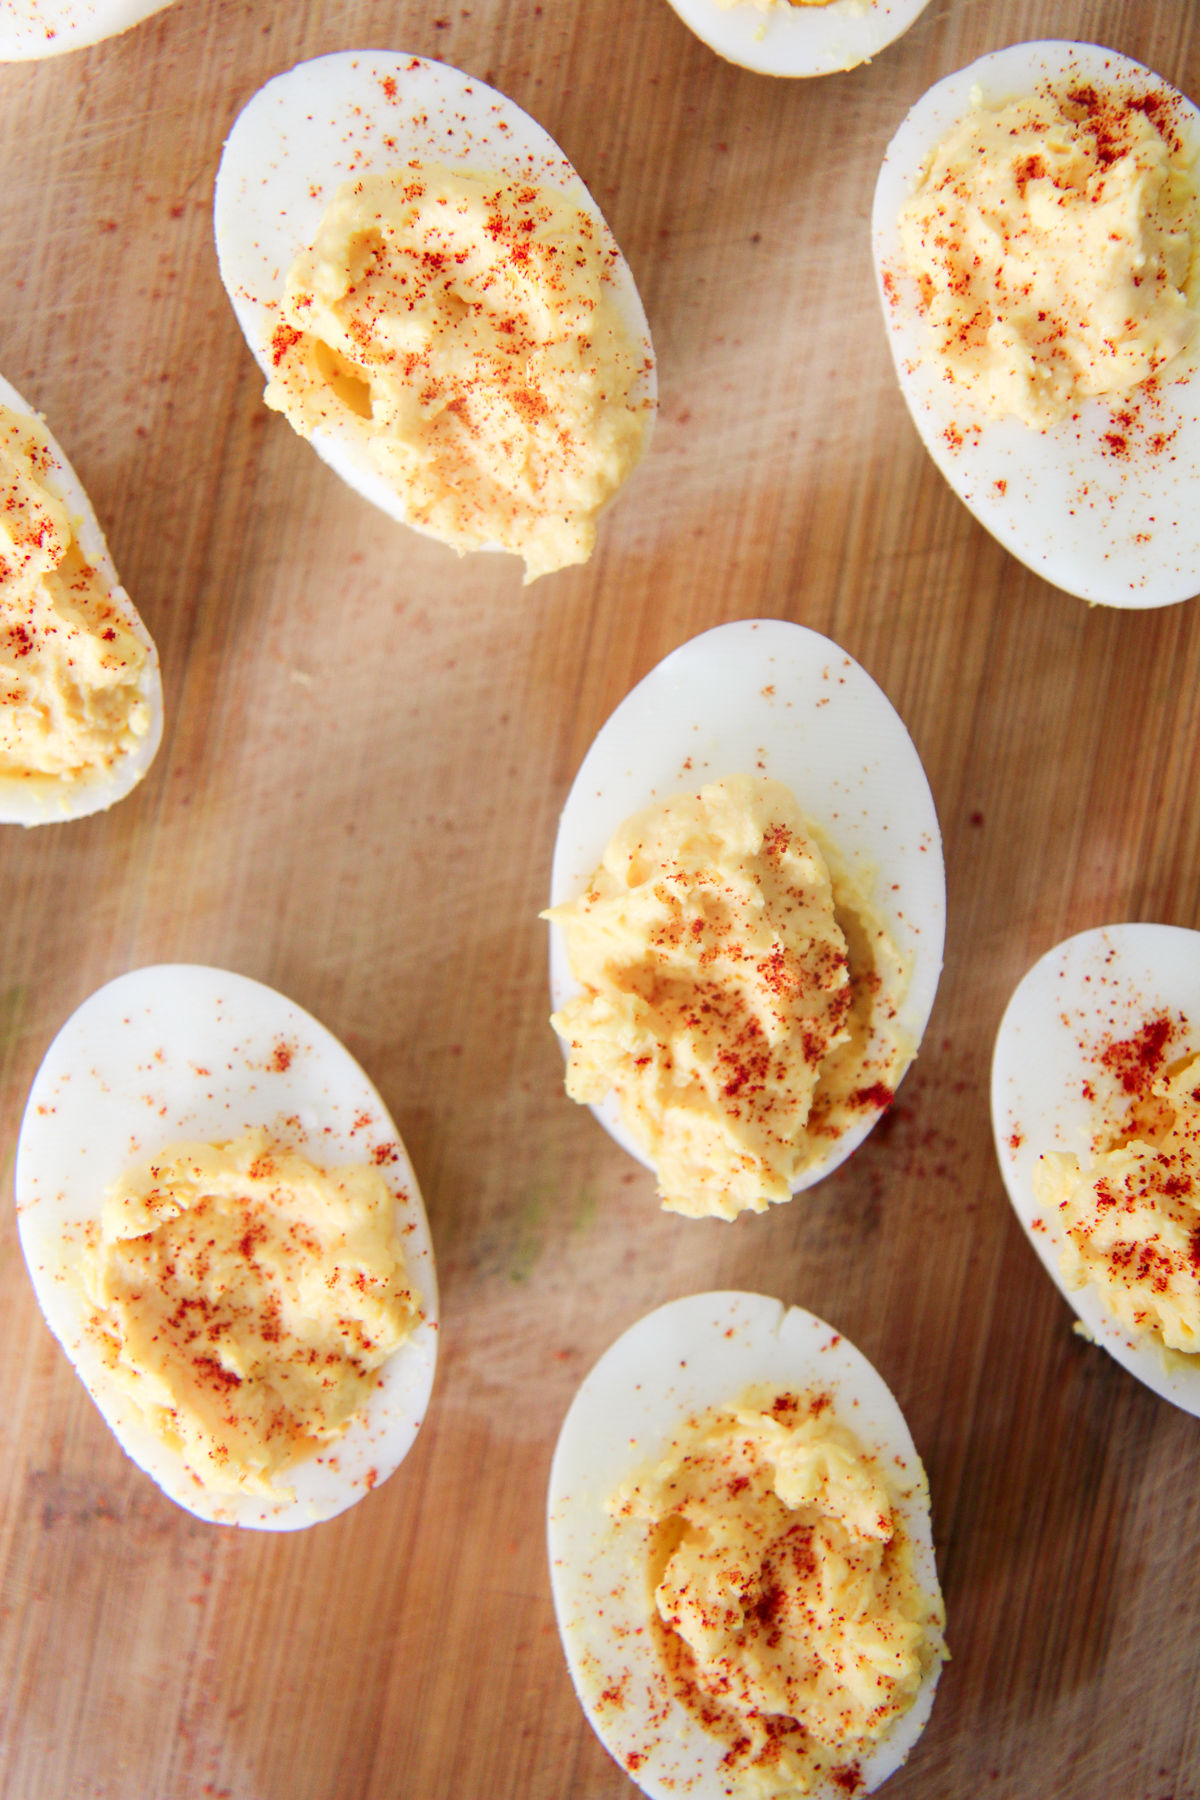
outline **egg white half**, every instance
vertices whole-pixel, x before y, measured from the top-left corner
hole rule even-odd
[[[954,125],[970,113],[975,89],[990,107],[1033,93],[1041,82],[1081,79],[1105,86],[1130,83],[1175,94],[1169,84],[1130,58],[1098,46],[1042,40],[991,53],[938,83],[910,111],[889,145],[876,186],[872,223],[874,261],[888,337],[902,391],[921,438],[943,475],[982,525],[1012,554],[1052,584],[1083,599],[1119,607],[1143,608],[1179,602],[1200,592],[1200,341],[1159,374],[1153,400],[1141,388],[1082,402],[1073,416],[1044,430],[984,412],[924,354],[928,340],[915,282],[906,270],[899,228],[900,212],[915,190],[925,161]],[[1127,411],[1132,398],[1138,422],[1122,432],[1124,453],[1113,454],[1114,412]],[[1180,123],[1195,148],[1200,147],[1200,110],[1182,99]]]
[[[912,972],[898,1012],[901,1030],[916,1051],[930,1015],[941,971],[945,928],[945,880],[940,833],[929,783],[906,727],[879,687],[845,651],[817,632],[782,620],[749,620],[718,626],[674,650],[629,693],[599,731],[575,778],[560,819],[552,868],[551,906],[563,904],[583,892],[623,820],[658,800],[736,774],[766,775],[789,786],[804,814],[822,829],[880,914]],[[795,1184],[799,1192],[831,1172],[863,1141],[881,1114],[866,1111]],[[554,1011],[581,990],[570,972],[562,929],[551,927],[550,984]],[[618,1143],[649,1168],[646,1156],[624,1125],[613,1092],[591,1110]]]
[[[633,403],[657,400],[657,380],[649,329],[634,279],[598,207],[567,158],[542,127],[503,94],[447,65],[394,51],[339,52],[303,63],[274,78],[253,96],[235,122],[224,147],[215,187],[214,224],[220,272],[245,338],[265,376],[273,374],[271,344],[288,271],[301,251],[312,244],[325,211],[341,185],[355,176],[386,172],[413,161],[490,173],[562,190],[598,225],[603,245],[616,251],[611,273],[612,298],[635,343],[644,345],[646,366],[632,392]],[[411,526],[400,497],[368,461],[361,447],[322,430],[309,440],[320,455],[350,486],[393,518]]]
[[[0,61],[32,60],[52,56],[118,35],[170,4],[170,0],[0,0]]]
[[[1156,1393],[1200,1417],[1200,1366],[1169,1366],[1153,1341],[1136,1339],[1111,1313],[1092,1284],[1077,1290],[1066,1287],[1058,1265],[1063,1240],[1053,1213],[1045,1214],[1033,1195],[1033,1173],[1040,1155],[1051,1150],[1073,1153],[1085,1164],[1104,1123],[1105,1078],[1096,1058],[1106,1044],[1135,1036],[1149,1018],[1163,1013],[1188,1020],[1188,1029],[1172,1047],[1172,1058],[1200,1051],[1200,933],[1166,925],[1126,923],[1086,931],[1059,944],[1036,963],[1017,987],[1004,1014],[996,1039],[991,1078],[992,1122],[1000,1170],[1013,1207],[1045,1269],[1092,1338]],[[1089,1101],[1082,1090],[1090,1083],[1097,1096]]]
[[[0,770],[0,824],[40,825],[84,817],[106,809],[125,796],[145,775],[159,747],[163,728],[163,694],[157,650],[131,600],[121,585],[102,532],[84,488],[43,418],[7,381],[0,377],[0,403],[20,417],[36,420],[48,438],[56,461],[39,475],[46,489],[68,507],[81,551],[97,571],[146,654],[139,683],[139,696],[149,711],[149,724],[146,734],[116,759],[112,766],[88,778],[61,779],[53,776],[6,777]]]
[[[587,1717],[606,1748],[651,1800],[727,1800],[729,1776],[720,1766],[724,1750],[669,1693],[647,1627],[648,1602],[642,1569],[629,1564],[627,1542],[604,1508],[619,1487],[664,1456],[687,1417],[737,1399],[754,1383],[819,1389],[832,1395],[832,1414],[885,1464],[899,1512],[913,1544],[915,1580],[927,1596],[938,1592],[927,1479],[900,1408],[882,1378],[855,1347],[818,1317],[756,1293],[713,1292],[675,1300],[643,1318],[612,1344],[582,1384],[563,1423],[552,1463],[548,1503],[548,1542],[554,1606],[571,1677]],[[861,1764],[865,1791],[873,1790],[903,1763],[928,1720],[942,1664],[935,1661],[913,1706]],[[822,1786],[812,1800],[845,1800],[833,1786]],[[603,1700],[618,1685],[622,1692],[619,1706]]]
[[[788,4],[788,0],[777,0],[765,12],[748,0],[727,10],[710,0],[669,0],[681,20],[712,49],[731,62],[759,73],[787,77],[807,77],[848,70],[864,63],[907,31],[930,0],[831,0],[831,4],[812,6]]]
[[[20,1131],[15,1176],[19,1236],[37,1297],[48,1323],[124,1450],[173,1500],[210,1522],[275,1530],[300,1528],[340,1513],[393,1472],[412,1445],[428,1405],[436,1358],[438,1301],[433,1251],[420,1191],[400,1137],[378,1093],[346,1049],[308,1013],[267,986],[227,971],[195,965],[161,965],[136,970],[100,988],[72,1015],[53,1042],[33,1083]],[[341,1437],[283,1474],[294,1497],[210,1493],[148,1428],[131,1402],[114,1390],[86,1330],[87,1304],[70,1270],[80,1227],[99,1218],[104,1191],[132,1162],[181,1140],[225,1141],[262,1126],[321,1167],[375,1161],[394,1195],[409,1276],[420,1296],[420,1317],[412,1335],[384,1365],[368,1403]]]

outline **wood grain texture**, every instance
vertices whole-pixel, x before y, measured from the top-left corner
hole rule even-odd
[[[570,1688],[553,1621],[544,1546],[544,1493],[554,1435],[579,1379],[616,1335],[654,1304],[706,1286],[761,1288],[829,1317],[877,1364],[901,1401],[930,1474],[953,1653],[928,1730],[890,1800],[1200,1800],[1200,1429],[1080,1341],[1009,1211],[991,1149],[986,1086],[994,1031],[1011,989],[1038,955],[1073,930],[1126,917],[1200,926],[1200,610],[1090,611],[1019,567],[973,522],[923,453],[896,389],[873,288],[866,223],[879,159],[904,110],[938,76],[1003,43],[1052,34],[1108,43],[1200,93],[1200,0],[934,0],[908,35],[865,69],[814,83],[775,83],[719,63],[659,0],[424,7],[411,0],[180,0],[121,40],[40,65],[0,67],[0,368],[47,416],[90,491],[124,580],[161,648],[168,710],[164,747],[147,782],[109,816],[0,838],[0,1153],[7,1196],[20,1109],[38,1062],[67,1013],[108,977],[160,958],[214,962],[269,982],[318,1014],[365,1064],[399,1123],[428,1200],[444,1295],[442,1362],[427,1424],[400,1472],[346,1516],[293,1538],[224,1533],[181,1514],[122,1456],[43,1325],[23,1269],[9,1203],[0,1224],[0,1326],[7,1383],[0,1468],[0,1792],[27,1800],[618,1800],[634,1789],[593,1738]],[[557,814],[581,755],[612,706],[663,654],[709,625],[766,613],[829,633],[867,667],[904,716],[927,767],[945,834],[950,906],[946,969],[926,1045],[884,1124],[845,1167],[794,1205],[731,1226],[662,1216],[647,1178],[562,1094],[560,1054],[546,1023],[544,902]],[[656,335],[663,405],[651,456],[605,524],[594,561],[523,590],[508,560],[463,561],[374,514],[260,403],[261,384],[219,285],[210,232],[211,187],[224,134],[248,95],[292,61],[359,44],[439,56],[502,87],[551,130],[597,195],[634,269]]]

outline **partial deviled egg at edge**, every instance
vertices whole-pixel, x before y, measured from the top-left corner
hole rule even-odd
[[[718,1612],[744,1616],[746,1644],[754,1645],[756,1625],[784,1615],[793,1559],[801,1581],[818,1580],[819,1554],[799,1554],[820,1537],[841,1538],[823,1503],[843,1478],[863,1496],[877,1477],[887,1493],[896,1553],[909,1560],[904,1606],[912,1622],[897,1629],[918,1662],[909,1670],[903,1703],[872,1743],[852,1750],[822,1743],[812,1800],[836,1800],[873,1791],[906,1760],[929,1718],[945,1652],[927,1479],[900,1408],[879,1374],[841,1334],[811,1314],[758,1294],[717,1291],[675,1300],[638,1321],[608,1349],[582,1384],[560,1429],[548,1487],[548,1544],[555,1611],[570,1674],[583,1709],[605,1747],[649,1800],[718,1800],[783,1792],[767,1763],[741,1768],[702,1699],[671,1668],[673,1633],[656,1621],[677,1612],[682,1632],[705,1581],[706,1542],[714,1567],[729,1554],[730,1585]],[[727,1536],[721,1506],[722,1486],[740,1506],[746,1489],[769,1485],[732,1457],[706,1531],[699,1531],[683,1497],[695,1426],[710,1415],[766,1406],[751,1432],[784,1443],[774,1490],[794,1512],[788,1517],[769,1498],[761,1537],[752,1511],[743,1548]],[[811,1596],[787,1622],[803,1648],[806,1634],[831,1658],[827,1687],[836,1690],[833,1669],[858,1655],[833,1618],[803,1617]],[[662,1605],[656,1609],[654,1587],[668,1550],[694,1536],[701,1556],[689,1577],[667,1570]],[[876,1645],[855,1675],[859,1697],[895,1659]],[[641,1500],[657,1490],[666,1514],[649,1526]],[[800,1437],[789,1447],[771,1416],[800,1421]],[[759,1569],[757,1554],[782,1529],[783,1547]],[[869,1561],[876,1561],[884,1519],[876,1503],[866,1533],[881,1532]],[[760,1637],[759,1675],[780,1656]],[[835,1554],[826,1597],[836,1612],[838,1560]],[[727,1691],[739,1691],[742,1678],[731,1666]],[[723,1683],[715,1677],[708,1698],[716,1702]],[[858,1588],[856,1607],[866,1614],[866,1594]]]
[[[869,60],[907,31],[927,5],[929,0],[829,0],[816,4],[785,0],[669,0],[677,15],[702,41],[728,61],[759,73],[784,77],[808,77],[849,70]]]
[[[1192,1102],[1188,1116],[1166,1093],[1171,1081],[1200,1055],[1200,933],[1163,924],[1122,923],[1084,931],[1051,949],[1029,970],[1012,995],[997,1033],[991,1076],[992,1123],[1000,1171],[1012,1205],[1042,1265],[1076,1315],[1083,1333],[1157,1394],[1200,1417],[1200,1355],[1169,1352],[1155,1323],[1164,1304],[1190,1300],[1193,1330],[1200,1328],[1200,1267],[1193,1261],[1200,1220],[1200,1107],[1190,1077],[1183,1085]],[[1062,1205],[1067,1193],[1060,1180],[1045,1187],[1042,1158],[1061,1168],[1066,1158],[1101,1176],[1092,1217]],[[1092,1242],[1115,1278],[1121,1317],[1105,1297],[1106,1279],[1086,1278]],[[1137,1283],[1149,1281],[1143,1323],[1132,1315],[1142,1309]],[[1151,1218],[1146,1208],[1158,1196],[1164,1208],[1161,1220]],[[1178,1136],[1166,1133],[1173,1111],[1181,1122]]]
[[[86,491],[41,416],[8,382],[0,378],[0,478],[6,501],[0,531],[0,667],[8,676],[0,712],[0,824],[40,825],[81,818],[106,809],[129,793],[147,772],[158,749],[163,729],[162,685],[156,648],[118,576]]]
[[[206,1521],[285,1532],[334,1517],[388,1477],[411,1448],[429,1403],[436,1357],[438,1304],[433,1250],[419,1187],[398,1133],[378,1093],[345,1048],[307,1012],[266,986],[226,971],[189,964],[137,969],[97,991],[67,1021],[49,1049],[30,1091],[17,1148],[15,1186],[21,1244],[43,1315],[124,1451],[177,1503]],[[116,1232],[186,1219],[167,1177],[182,1160],[209,1176],[221,1166],[212,1146],[233,1146],[234,1160],[250,1144],[246,1186],[209,1187],[217,1215],[245,1223],[217,1319],[203,1298],[182,1297],[171,1324],[211,1386],[235,1395],[255,1374],[229,1322],[229,1308],[260,1320],[259,1338],[294,1356],[301,1374],[311,1353],[289,1335],[289,1306],[315,1319],[323,1292],[352,1287],[366,1325],[353,1325],[354,1393],[370,1390],[347,1420],[334,1416],[332,1434],[269,1478],[234,1482],[227,1467],[198,1462],[171,1409],[184,1381],[157,1392],[154,1375],[128,1380],[126,1355],[114,1376],[114,1325],[97,1306],[94,1252],[118,1181],[134,1194],[116,1219]],[[300,1190],[312,1195],[308,1216],[294,1227],[296,1244],[333,1244],[333,1262],[321,1267],[297,1264],[298,1299],[283,1286],[249,1285],[266,1240],[268,1194],[296,1163]],[[398,1278],[407,1334],[366,1379],[378,1298]],[[177,1279],[172,1246],[157,1250],[148,1234],[145,1266],[159,1268],[154,1287]],[[386,1255],[359,1255],[373,1210],[389,1242]],[[275,1392],[290,1401],[286,1358],[267,1367]],[[307,1166],[328,1173],[331,1182],[315,1183]],[[194,1240],[178,1252],[195,1264]]]
[[[1020,44],[989,54],[933,86],[910,111],[888,147],[876,186],[872,224],[873,252],[887,334],[902,392],[925,446],[954,491],[1004,547],[1051,584],[1088,601],[1132,609],[1175,603],[1200,592],[1200,229],[1195,199],[1200,111],[1162,78],[1117,52],[1088,44],[1048,41]],[[959,181],[934,156],[962,125],[974,128],[988,113],[1028,99],[1034,120],[1077,119],[1076,150],[1056,123],[1025,133],[1003,124],[1004,151],[988,164],[994,184],[977,225],[963,224],[958,205],[965,187],[973,205],[980,186]],[[1026,206],[1037,230],[1069,220],[1067,237],[1017,269],[1025,245],[1009,227]],[[1122,322],[1162,287],[1166,325]],[[1052,295],[1078,295],[1084,334],[1075,338],[1075,298],[1059,319],[1059,299],[1022,298],[1040,280]],[[968,380],[985,344],[995,366],[985,385]],[[929,272],[949,256],[961,259],[961,272],[941,284]],[[1114,339],[1099,308],[1104,294],[1120,329]],[[915,222],[912,205],[929,208],[930,226]],[[970,320],[955,331],[956,294]],[[938,332],[945,332],[953,359],[938,353]],[[1137,217],[1138,195],[1150,196],[1146,220]],[[995,289],[978,273],[998,263]]]
[[[172,0],[5,0],[0,12],[0,62],[41,59],[93,44],[124,32],[170,4]]]
[[[937,814],[920,759],[905,726],[877,685],[850,656],[821,634],[783,620],[749,620],[718,627],[682,645],[647,675],[606,720],[579,769],[560,817],[551,879],[550,989],[557,1030],[573,1052],[574,1009],[594,991],[573,973],[568,933],[592,908],[593,881],[612,843],[625,847],[647,807],[679,797],[722,810],[740,788],[762,789],[774,805],[772,783],[783,784],[816,834],[833,878],[835,911],[850,936],[850,992],[863,1001],[862,1067],[888,1068],[889,1078],[867,1075],[851,1112],[798,1140],[800,1166],[771,1200],[808,1187],[832,1171],[861,1143],[892,1099],[894,1087],[918,1049],[938,989],[945,927],[945,881]],[[621,983],[636,1012],[655,978],[635,965],[639,954],[656,966],[674,996],[680,980],[701,982],[729,963],[730,995],[740,988],[736,958],[748,954],[765,981],[764,1004],[772,1012],[771,983],[801,992],[809,977],[786,964],[781,949],[748,950],[722,941],[722,905],[701,869],[697,888],[668,903],[680,916],[653,926],[673,940],[629,951],[629,981]],[[666,1098],[666,1133],[693,1131],[685,1106],[703,1122],[724,1093],[735,1110],[745,1104],[757,1082],[739,1076],[746,1044],[761,1048],[763,1027],[747,1013],[732,1020],[733,1043],[714,1037],[717,1065],[690,1078],[696,1043],[681,1043],[674,1069],[653,1070],[657,1093]],[[637,1119],[644,1113],[631,1071],[623,1103],[615,1083],[591,1108],[613,1138],[648,1167],[656,1165]],[[747,1205],[762,1210],[762,1196],[699,1204],[663,1194],[672,1210],[728,1216]],[[808,1032],[802,1023],[778,1048],[808,1057]],[[773,828],[760,846],[770,862],[786,839],[803,834]],[[692,976],[676,954],[675,942],[698,944],[698,973]],[[651,903],[665,885],[636,870],[637,852],[629,865],[629,881],[648,884]],[[733,820],[733,842],[757,843],[759,828]],[[735,919],[757,914],[752,894],[735,902]],[[608,1016],[607,1001],[598,995],[592,1011]],[[706,1017],[714,1013],[698,990],[696,999]]]
[[[266,397],[350,485],[385,512],[460,551],[505,548],[525,558],[527,580],[589,556],[600,515],[645,451],[653,423],[657,379],[648,326],[631,272],[597,206],[567,158],[542,128],[503,94],[449,66],[392,51],[362,50],[323,56],[276,77],[248,101],[228,136],[216,183],[214,222],[220,270],[240,325],[268,382]]]

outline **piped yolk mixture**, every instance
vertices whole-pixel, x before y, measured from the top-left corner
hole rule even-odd
[[[1040,1157],[1034,1171],[1034,1193],[1061,1245],[1060,1265],[1066,1284],[1077,1289],[1093,1285],[1110,1311],[1134,1337],[1158,1342],[1167,1352],[1200,1355],[1200,1057],[1191,1057],[1175,1068],[1155,1068],[1165,1049],[1170,1021],[1150,1021],[1139,1037],[1116,1047],[1132,1052],[1121,1065],[1127,1093],[1139,1078],[1142,1085],[1130,1117],[1106,1130],[1087,1163],[1072,1153],[1050,1152]]]
[[[0,780],[68,784],[97,779],[146,735],[151,721],[142,681],[148,651],[130,625],[131,606],[122,590],[113,590],[81,551],[72,514],[52,482],[59,461],[40,423],[0,405]]]
[[[1200,228],[1195,145],[1188,145],[1179,122],[1177,98],[1160,89],[1104,88],[1081,80],[999,106],[978,105],[937,147],[900,219],[904,258],[919,287],[930,334],[929,354],[982,407],[1044,428],[1089,397],[1121,393],[1166,369],[1195,340],[1200,319]]]
[[[787,787],[765,778],[737,776],[673,798],[625,821],[581,897],[546,914],[564,931],[570,967],[581,989],[550,1021],[568,1047],[566,1090],[577,1101],[594,1104],[615,1090],[624,1124],[655,1166],[663,1206],[687,1215],[727,1217],[789,1199],[797,1176],[826,1158],[845,1130],[888,1104],[912,1053],[896,1021],[907,972],[885,927],[807,821]]]
[[[642,1522],[655,1641],[676,1697],[703,1728],[728,1746],[722,1765],[739,1800],[767,1800],[807,1793],[815,1781],[830,1783],[849,1794],[861,1791],[858,1765],[914,1701],[927,1673],[945,1654],[941,1597],[922,1593],[914,1577],[912,1545],[880,1464],[833,1415],[829,1396],[754,1389],[736,1403],[690,1419],[660,1466],[625,1486],[608,1505],[617,1522]]]
[[[594,216],[565,192],[491,174],[415,164],[343,185],[322,219],[315,242],[291,269],[272,345],[274,372],[265,396],[303,435],[322,430],[356,448],[402,502],[406,519],[461,551],[496,545],[523,556],[528,580],[590,556],[597,517],[643,453],[650,403],[638,397],[650,350],[628,332],[613,299],[617,248]]]
[[[338,1437],[369,1398],[383,1364],[411,1332],[419,1316],[419,1298],[408,1281],[396,1220],[396,1201],[379,1169],[364,1164],[324,1170],[259,1131],[227,1144],[181,1144],[130,1170],[105,1197],[101,1222],[81,1255],[81,1277],[93,1312],[89,1328],[114,1384],[133,1401],[152,1433],[177,1450],[202,1485],[214,1491],[285,1492],[278,1479],[297,1461]]]

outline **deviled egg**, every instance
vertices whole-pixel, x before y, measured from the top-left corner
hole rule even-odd
[[[1077,1316],[1083,1331],[1155,1392],[1194,1414],[1200,1413],[1200,1305],[1200,933],[1163,925],[1127,923],[1086,931],[1053,948],[1028,972],[1013,994],[998,1030],[992,1070],[992,1120],[999,1166],[1012,1204],[1043,1265]]]
[[[266,397],[355,489],[391,515],[458,549],[504,548],[524,557],[527,579],[588,558],[599,517],[649,442],[656,392],[653,350],[634,280],[595,202],[562,152],[537,124],[504,96],[448,66],[395,52],[357,51],[324,56],[275,78],[248,102],[228,137],[216,182],[215,231],[222,278],[250,347],[268,379]]]
[[[1200,591],[1200,215],[1196,199],[1200,112],[1168,83],[1129,58],[1093,45],[1049,41],[1017,45],[986,56],[934,86],[909,113],[888,148],[876,187],[873,214],[874,259],[889,340],[901,387],[921,437],[943,474],[977,518],[1008,550],[1054,585],[1090,601],[1134,609],[1177,602]]]
[[[408,1453],[427,1408],[436,1359],[437,1288],[428,1223],[408,1157],[380,1097],[344,1047],[309,1014],[268,987],[224,970],[168,964],[126,974],[93,994],[59,1031],[34,1081],[21,1127],[15,1177],[19,1234],[37,1297],[48,1323],[123,1449],[174,1500],[204,1520],[289,1531],[336,1515],[387,1477]]]
[[[726,60],[760,73],[786,77],[807,77],[848,70],[864,63],[905,33],[928,4],[928,0],[669,0],[678,16],[699,38]]]
[[[146,773],[160,744],[163,721],[162,688],[156,649],[118,576],[86,492],[43,420],[10,384],[0,378],[0,479],[5,503],[0,512],[0,670],[4,677],[0,711],[0,822],[33,825],[76,819],[105,809],[126,795]]]
[[[651,1800],[686,1794],[700,1800],[807,1793],[819,1800],[872,1791],[903,1763],[927,1722],[945,1653],[926,1477],[900,1409],[880,1376],[847,1340],[813,1315],[761,1295],[719,1291],[676,1300],[642,1319],[612,1345],[580,1387],[560,1431],[549,1480],[548,1535],[554,1605],[570,1673],[584,1711],[607,1749]]]
[[[4,0],[0,8],[0,61],[34,60],[93,44],[123,32],[170,4],[170,0]]]
[[[727,1217],[786,1198],[832,1171],[861,1142],[888,1104],[922,1037],[941,972],[945,898],[940,836],[928,783],[905,726],[871,678],[831,641],[799,625],[762,619],[719,626],[675,650],[629,694],[602,728],[579,770],[560,820],[552,871],[550,976],[555,1025],[567,1054],[568,1092],[588,1103],[615,1140],[657,1173],[664,1206],[687,1214]]]

